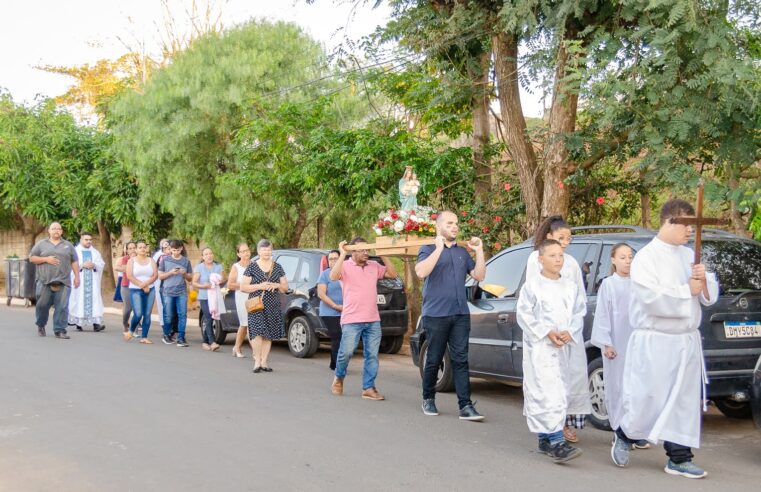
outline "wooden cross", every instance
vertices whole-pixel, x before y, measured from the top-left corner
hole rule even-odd
[[[702,213],[703,209],[703,200],[704,182],[701,178],[698,183],[696,203],[696,213],[695,217],[682,217],[669,219],[671,223],[694,226],[695,232],[694,255],[694,264],[699,264],[701,261],[702,235],[702,227],[708,225],[722,225],[727,223],[727,221],[720,219],[707,217],[703,217]]]

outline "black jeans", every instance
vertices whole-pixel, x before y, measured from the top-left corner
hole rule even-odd
[[[663,445],[667,455],[671,461],[677,464],[691,461],[694,456],[690,447],[667,441],[664,441]],[[632,445],[633,440],[629,439],[620,427],[615,431],[619,438]]]
[[[430,399],[435,398],[435,386],[439,370],[445,351],[448,347],[458,402],[460,409],[471,404],[468,359],[470,320],[470,315],[454,315],[443,317],[435,317],[423,316],[422,321],[426,336],[428,347],[424,370],[423,384],[423,399]]]
[[[340,316],[328,316],[320,318],[327,329],[331,340],[331,350],[330,369],[335,371],[338,351],[339,351],[342,335],[340,320]]]

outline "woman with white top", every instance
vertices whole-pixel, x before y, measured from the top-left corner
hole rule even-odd
[[[142,324],[140,344],[152,344],[148,336],[151,320],[151,313],[155,297],[154,283],[158,277],[157,263],[148,256],[148,246],[146,241],[137,241],[136,250],[136,255],[127,262],[126,272],[129,282],[129,290],[133,313],[129,331],[123,334],[125,341],[129,341],[134,335],[138,324]]]
[[[251,251],[249,247],[246,243],[238,243],[236,250],[238,262],[232,265],[229,275],[227,285],[229,289],[235,291],[235,300],[236,310],[239,322],[239,328],[237,332],[235,344],[232,350],[233,357],[241,358],[245,357],[241,351],[242,345],[248,334],[248,314],[245,307],[246,300],[248,299],[248,293],[243,292],[240,287],[244,279],[244,273],[251,261]]]

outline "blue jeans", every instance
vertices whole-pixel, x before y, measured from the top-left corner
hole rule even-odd
[[[541,443],[541,441],[545,440],[549,441],[550,445],[554,445],[559,444],[565,441],[564,435],[562,430],[551,433],[538,433],[538,439]]]
[[[163,332],[165,336],[170,336],[172,331],[172,319],[176,315],[178,332],[178,339],[184,340],[185,336],[187,317],[187,298],[185,295],[179,296],[173,296],[163,295]]]
[[[36,326],[44,328],[48,322],[50,307],[54,307],[53,325],[55,334],[66,333],[68,321],[68,308],[70,291],[70,287],[62,285],[58,291],[54,292],[49,285],[44,285],[37,281],[36,286],[36,304],[35,308],[36,322]]]
[[[353,353],[356,349],[361,338],[363,344],[364,358],[363,383],[363,390],[374,388],[379,365],[378,360],[378,355],[381,338],[381,328],[379,320],[374,322],[358,323],[351,323],[342,325],[342,333],[341,342],[336,364],[335,376],[340,379],[345,378],[348,365]]]
[[[213,330],[213,319],[209,308],[208,299],[203,299],[198,301],[202,312],[202,320],[201,324],[202,334],[203,343],[211,344],[215,343],[215,340]]]
[[[138,325],[142,323],[142,328],[141,337],[147,338],[151,322],[151,313],[155,297],[155,290],[152,286],[147,294],[141,289],[137,289],[129,288],[133,314],[129,330],[133,335]]]
[[[437,317],[423,316],[422,323],[428,344],[428,348],[422,384],[423,399],[430,399],[435,398],[435,388],[439,368],[442,362],[445,351],[448,345],[456,392],[460,409],[472,404],[470,388],[468,359],[470,324],[470,315],[451,315],[453,316]]]

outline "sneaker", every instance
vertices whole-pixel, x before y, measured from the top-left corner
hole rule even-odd
[[[210,345],[206,343],[202,343],[202,349],[206,351],[210,351],[211,349]]]
[[[173,342],[170,336],[165,335],[162,337],[162,341],[164,344],[171,345]]]
[[[483,421],[485,417],[476,411],[473,404],[470,404],[460,409],[459,415],[459,419],[463,420],[474,421]]]
[[[615,465],[623,468],[629,464],[630,444],[619,437],[618,434],[614,433],[614,441],[611,450],[611,457]]]
[[[563,441],[563,442],[550,446],[547,455],[551,457],[555,463],[564,463],[580,456],[584,453],[581,449],[574,447]]]
[[[699,479],[707,476],[707,472],[690,461],[679,463],[675,463],[669,459],[664,470],[667,473],[673,475],[678,475],[693,479]]]
[[[189,344],[183,339],[178,339],[179,340],[175,344],[179,347],[189,347]]]
[[[38,330],[38,336],[42,337],[46,337],[46,331],[45,327],[38,326],[37,328]]]
[[[210,346],[210,350],[212,351],[216,351],[219,350],[220,346],[220,345],[216,343],[212,343]]]
[[[342,378],[334,377],[334,379],[331,387],[331,391],[333,395],[339,396],[343,395],[343,380]]]
[[[539,439],[538,448],[538,452],[545,454],[550,455],[551,445],[549,439]]]
[[[362,398],[376,401],[380,401],[385,400],[385,397],[381,394],[374,388],[369,388],[363,391],[361,395]]]
[[[70,339],[70,336],[65,332],[58,332],[56,333],[55,334],[55,338],[60,339]]]
[[[176,343],[178,334],[177,332],[173,332],[169,335],[169,339],[171,340],[171,343]]]
[[[422,410],[425,415],[430,416],[438,416],[439,413],[435,404],[435,399],[424,399],[422,405]]]
[[[647,440],[643,439],[640,439],[642,440],[637,440],[632,443],[632,449],[648,449],[652,446],[650,444]]]

